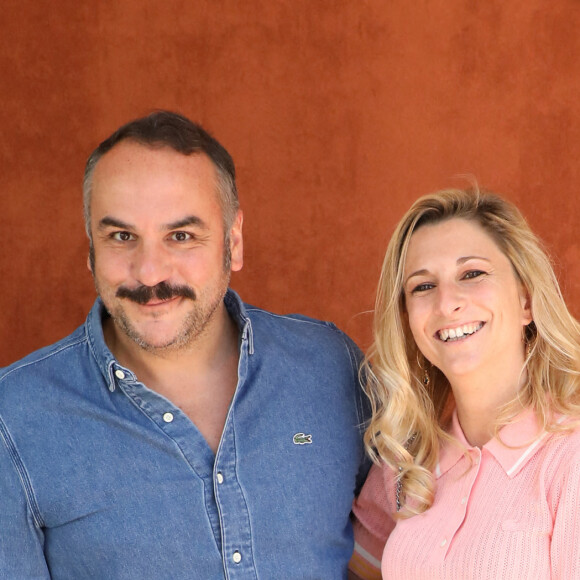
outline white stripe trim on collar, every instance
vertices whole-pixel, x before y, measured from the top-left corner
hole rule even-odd
[[[544,431],[543,434],[530,445],[511,468],[507,471],[507,475],[511,476],[538,446],[550,433]],[[562,423],[565,420],[566,416],[560,416],[556,422],[558,424]]]
[[[549,434],[545,432],[541,436],[532,443],[519,458],[516,462],[506,473],[510,477],[538,446],[546,437]]]
[[[355,543],[354,550],[366,561],[375,567],[379,569],[381,568],[381,562],[373,556],[356,542]]]

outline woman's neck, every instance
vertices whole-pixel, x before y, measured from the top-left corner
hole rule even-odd
[[[492,376],[488,375],[465,377],[460,380],[455,380],[451,385],[457,408],[458,419],[466,439],[471,445],[480,447],[486,443],[493,437],[495,425],[501,410],[505,405],[514,400],[527,379],[527,373],[521,371],[521,367],[512,373],[511,378]]]

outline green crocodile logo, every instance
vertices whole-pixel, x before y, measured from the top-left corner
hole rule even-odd
[[[310,434],[307,435],[301,432],[302,433],[298,433],[293,436],[293,443],[297,445],[312,444],[312,435]]]

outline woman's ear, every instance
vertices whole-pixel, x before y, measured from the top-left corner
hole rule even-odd
[[[529,293],[527,289],[521,284],[520,285],[519,294],[522,311],[522,326],[526,326],[533,321],[533,318],[531,304],[531,298]]]

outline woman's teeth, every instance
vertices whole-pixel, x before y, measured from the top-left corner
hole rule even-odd
[[[445,329],[441,330],[438,334],[440,339],[446,342],[460,339],[467,335],[471,335],[481,329],[483,325],[483,321],[478,323],[473,323],[464,325],[460,327],[454,328]]]

